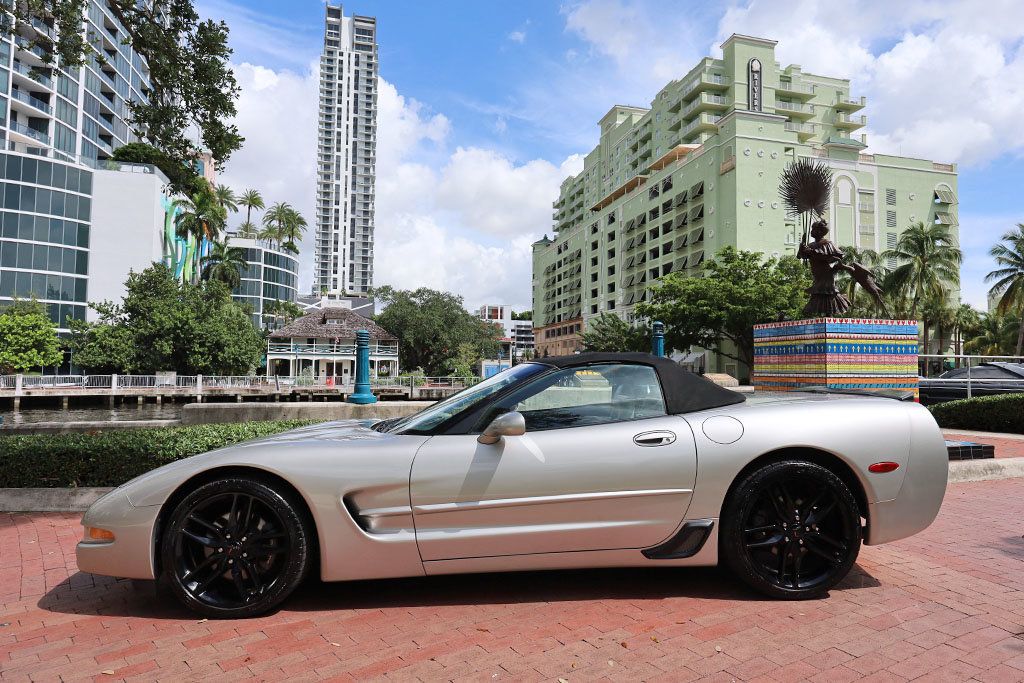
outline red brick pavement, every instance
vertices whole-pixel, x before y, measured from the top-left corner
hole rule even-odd
[[[276,615],[247,621],[208,621],[195,618],[142,582],[118,581],[76,572],[73,549],[80,532],[77,515],[0,515],[0,678],[4,680],[218,680],[393,680],[614,680],[817,681],[1024,681],[1024,479],[952,485],[937,522],[927,532],[895,544],[863,549],[857,570],[826,599],[799,603],[768,601],[748,592],[718,570],[684,569],[606,570],[450,577],[305,586]]]
[[[1020,438],[1004,438],[992,436],[986,436],[963,434],[948,430],[943,430],[944,437],[949,440],[960,440],[995,445],[995,458],[1024,457],[1024,439]]]

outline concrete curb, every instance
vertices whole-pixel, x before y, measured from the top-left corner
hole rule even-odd
[[[169,420],[143,420],[44,422],[9,425],[0,428],[0,436],[7,435],[30,435],[98,432],[137,429],[146,429],[179,426],[180,420],[167,419]]]
[[[103,495],[113,489],[109,487],[83,487],[81,488],[0,488],[0,512],[82,512]]]
[[[1024,456],[1014,458],[1002,458],[971,460],[951,461],[949,465],[949,483],[955,483],[1004,479],[1024,477]]]
[[[97,499],[113,489],[98,487],[94,488],[0,488],[0,512],[83,512]],[[1024,457],[1012,458],[954,461],[949,462],[949,484],[957,483],[996,480],[1014,478],[1024,478]]]

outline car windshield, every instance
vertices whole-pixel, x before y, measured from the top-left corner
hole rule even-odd
[[[496,374],[471,387],[466,389],[415,414],[402,419],[386,427],[385,431],[393,433],[426,433],[456,415],[478,404],[482,401],[511,385],[525,380],[549,369],[548,366],[536,363],[525,363],[513,367]]]

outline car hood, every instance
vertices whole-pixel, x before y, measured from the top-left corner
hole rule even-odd
[[[385,455],[394,452],[407,453],[409,458],[427,437],[399,435],[377,432],[369,427],[377,420],[345,420],[307,426],[221,448],[170,463],[140,476],[115,490],[124,492],[132,506],[138,507],[162,504],[174,489],[193,476],[207,470],[223,467],[243,467],[261,469],[289,480],[296,471],[336,471],[339,461],[351,463],[361,468],[373,463],[387,469],[389,460]]]

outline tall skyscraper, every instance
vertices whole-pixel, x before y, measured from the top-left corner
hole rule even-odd
[[[355,15],[346,18],[341,5],[327,4],[326,9],[324,44],[320,69],[320,99],[317,149],[318,173],[313,293],[365,295],[373,284],[373,250],[376,144],[377,89],[378,67],[375,18]]]

